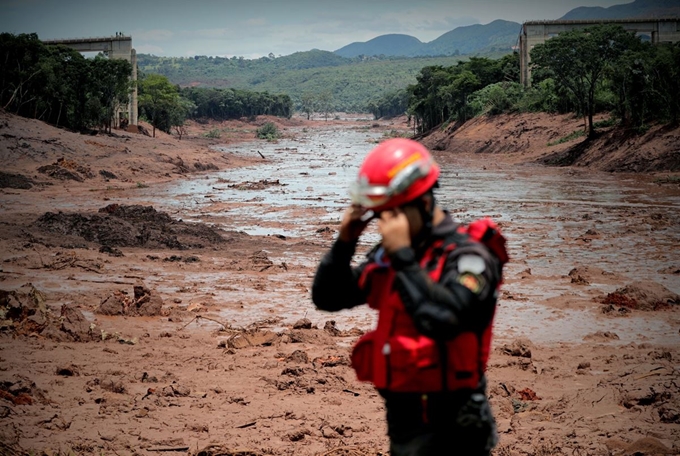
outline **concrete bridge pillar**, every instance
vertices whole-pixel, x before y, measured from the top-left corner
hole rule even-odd
[[[129,110],[129,120],[131,125],[138,125],[138,95],[137,72],[137,65],[136,50],[131,48],[130,56],[132,68],[132,74],[131,78],[134,84],[132,92],[130,97]]]

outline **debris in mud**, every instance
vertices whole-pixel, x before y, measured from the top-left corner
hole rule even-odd
[[[604,331],[598,331],[591,334],[586,335],[583,339],[587,341],[589,340],[596,341],[604,341],[619,340],[620,338],[616,333],[608,331],[602,332]]]
[[[227,185],[229,188],[233,188],[239,190],[263,190],[270,187],[275,186],[283,186],[288,185],[280,183],[279,179],[274,181],[272,180],[264,179],[256,182],[250,181],[245,181],[240,183],[232,184]]]
[[[336,337],[341,335],[342,331],[337,328],[335,320],[331,320],[326,322],[323,329],[331,335]]]
[[[100,176],[104,177],[106,179],[117,179],[117,176],[113,173],[109,171],[105,170],[100,170],[99,172]]]
[[[53,261],[44,265],[45,268],[53,270],[61,270],[70,267],[77,267],[90,272],[100,273],[103,266],[102,264],[94,260],[82,260],[78,258],[74,251],[69,252],[57,252]]]
[[[648,311],[655,311],[669,308],[673,305],[680,304],[680,296],[672,292],[660,284],[653,282],[636,282],[606,295],[601,301],[602,304],[630,309]],[[603,313],[606,313],[603,309]]]
[[[78,182],[83,182],[87,178],[93,178],[94,175],[89,167],[80,164],[72,160],[69,160],[62,157],[58,159],[55,163],[38,168],[38,172],[39,172],[55,179],[64,180],[74,180]]]
[[[351,364],[349,358],[339,355],[338,356],[320,357],[315,358],[311,363],[316,367],[323,367],[325,368],[339,366],[350,366]]]
[[[63,334],[64,332],[70,340],[81,342],[89,341],[95,339],[93,332],[94,326],[85,317],[82,312],[73,305],[65,305],[67,304],[61,306],[61,315],[59,320],[61,324],[59,328]]]
[[[13,405],[31,405],[36,401],[42,404],[46,404],[50,402],[44,390],[37,387],[35,382],[24,376],[16,374],[10,379],[0,381],[0,398],[10,401]]]
[[[164,262],[174,262],[195,263],[200,262],[199,258],[195,256],[188,256],[184,257],[177,255],[172,255],[163,259]]]
[[[104,245],[100,247],[99,252],[102,253],[106,253],[111,256],[116,257],[122,257],[125,255],[119,249],[106,245]]]
[[[205,164],[199,162],[195,162],[194,164],[194,168],[198,171],[208,171],[219,170],[219,168],[215,165],[213,163],[209,163]]]
[[[515,357],[528,358],[532,358],[532,350],[533,344],[527,339],[518,339],[509,344],[505,344],[497,349],[501,353]]]
[[[46,297],[45,294],[36,289],[30,282],[17,289],[12,291],[0,290],[0,320],[7,320],[14,322],[23,323],[30,319],[29,324],[32,330],[38,329],[42,326],[44,326],[47,315],[47,308],[45,304]]]
[[[311,329],[312,327],[312,323],[309,319],[305,318],[302,318],[304,319],[299,320],[293,324],[293,329]]]
[[[656,438],[652,437],[644,437],[634,442],[627,447],[624,454],[629,455],[666,455],[675,454],[675,451],[669,448]]]
[[[294,362],[298,363],[305,364],[309,363],[309,357],[307,353],[305,351],[301,350],[296,350],[286,357],[285,355],[285,361],[288,362]]]
[[[276,333],[264,330],[249,330],[232,336],[226,341],[227,347],[234,349],[240,349],[255,346],[266,346],[271,345],[280,337]]]
[[[248,259],[248,269],[257,271],[262,272],[274,266],[274,262],[268,258],[267,254],[264,250],[260,250],[253,253]]]
[[[225,445],[211,444],[204,448],[190,453],[190,456],[261,456],[264,454],[258,451],[242,449],[232,449]]]
[[[584,276],[583,272],[576,268],[574,268],[568,273],[569,277],[571,277],[571,283],[586,285],[589,285],[590,283]]]
[[[11,330],[20,335],[37,334],[58,341],[86,341],[93,340],[92,325],[87,321],[81,311],[71,305],[63,305],[59,316],[54,316],[45,304],[46,295],[28,283],[13,291],[0,290],[0,328],[7,330]]]
[[[671,266],[660,270],[658,272],[662,274],[667,274],[680,275],[680,267],[675,266]]]
[[[73,364],[69,364],[71,365],[65,366],[57,367],[56,371],[56,375],[65,376],[69,377],[72,376],[78,376],[80,375],[80,371],[78,367]]]
[[[614,277],[613,273],[603,270],[593,266],[586,266],[580,265],[573,268],[568,274],[571,279],[571,283],[581,285],[588,285],[592,283],[609,283]]]
[[[534,391],[529,388],[525,388],[525,389],[518,391],[517,392],[517,393],[522,401],[534,401],[541,400],[541,399]]]
[[[48,232],[78,237],[110,247],[137,247],[185,249],[190,248],[202,248],[207,245],[219,244],[226,240],[214,229],[202,223],[191,224],[174,220],[166,213],[157,211],[151,206],[134,205],[130,206],[111,204],[99,210],[97,214],[64,213],[60,212],[56,213],[47,212],[35,222],[35,226]]]
[[[131,297],[126,290],[116,290],[101,300],[99,307],[97,312],[104,315],[154,316],[161,315],[163,307],[163,300],[156,292],[152,292],[147,286],[140,282],[133,287],[133,294]]]
[[[623,306],[618,308],[612,304],[608,304],[601,307],[601,313],[608,315],[612,315],[625,316],[631,312],[630,308]]]
[[[30,178],[23,175],[19,174],[0,172],[0,188],[27,189],[31,189],[34,183]]]

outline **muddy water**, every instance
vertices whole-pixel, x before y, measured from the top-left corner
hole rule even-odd
[[[578,341],[595,331],[615,331],[623,343],[644,340],[672,343],[680,342],[677,326],[652,313],[624,318],[594,318],[600,306],[593,303],[590,310],[570,310],[569,302],[591,302],[594,292],[610,292],[635,280],[655,281],[680,294],[680,275],[671,272],[680,268],[680,229],[677,224],[680,211],[680,189],[656,184],[650,177],[612,175],[579,170],[533,166],[503,166],[486,157],[442,157],[442,187],[437,194],[441,204],[451,210],[456,218],[465,222],[481,216],[491,216],[501,224],[508,239],[513,262],[508,266],[505,290],[513,299],[502,299],[496,322],[497,338],[524,336],[540,342]],[[369,128],[330,129],[298,134],[296,139],[286,139],[275,144],[258,141],[224,149],[239,154],[265,157],[259,165],[222,172],[208,178],[186,181],[166,188],[160,199],[164,206],[175,206],[187,218],[217,224],[224,228],[259,235],[302,236],[309,239],[321,236],[316,232],[327,225],[334,230],[348,201],[347,189],[363,156],[382,136]],[[267,291],[218,292],[216,299],[259,301],[238,310],[224,310],[224,318],[246,321],[279,315],[290,321],[305,316],[319,323],[334,317],[340,327],[371,327],[376,316],[364,307],[329,316],[313,310],[307,294],[293,285],[301,282],[309,286],[312,278],[281,274]],[[617,285],[594,283],[586,287],[573,285],[567,275],[573,267],[593,266],[629,279]],[[277,260],[314,265],[318,258],[301,258],[293,254]],[[373,229],[364,238],[363,248],[379,239]],[[248,189],[251,183],[267,180],[260,189]],[[532,280],[519,280],[520,275],[529,269]],[[195,277],[210,284],[219,277]],[[561,302],[560,306],[545,306],[550,299]],[[160,198],[156,187],[153,198]]]

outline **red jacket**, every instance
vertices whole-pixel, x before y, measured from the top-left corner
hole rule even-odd
[[[411,316],[407,313],[398,292],[392,287],[396,274],[393,268],[374,262],[365,267],[359,280],[359,287],[368,289],[367,303],[379,311],[377,328],[361,337],[353,349],[352,362],[359,380],[371,382],[378,388],[396,392],[429,392],[473,389],[477,387],[486,368],[489,355],[491,339],[491,321],[485,328],[476,331],[468,330],[459,333],[451,340],[437,341],[422,334],[418,331]],[[456,248],[455,244],[443,245],[445,241],[440,241],[427,249],[419,264],[424,270],[431,261],[436,261],[436,266],[428,273],[433,282],[439,282],[448,254]]]

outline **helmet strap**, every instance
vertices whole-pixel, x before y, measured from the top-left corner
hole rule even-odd
[[[435,198],[432,189],[431,189],[413,203],[418,210],[422,221],[422,227],[421,229],[414,239],[414,246],[417,250],[431,236],[433,228],[433,223],[435,204]],[[428,211],[424,196],[429,195],[431,203]]]

